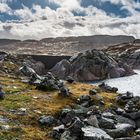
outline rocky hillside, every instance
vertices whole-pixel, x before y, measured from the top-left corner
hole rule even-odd
[[[107,47],[109,48],[105,49],[105,53],[106,52],[108,53],[118,61],[120,61],[124,64],[125,63],[129,65],[134,69],[140,69],[140,40],[136,40],[132,43],[126,43],[120,44],[113,46]]]
[[[10,52],[8,53],[23,54],[39,54],[44,55],[42,54],[51,55],[68,55],[72,56],[74,54],[78,54],[76,53],[82,52],[86,50],[97,49],[101,49],[106,48],[106,47],[111,45],[115,45],[119,43],[132,42],[136,39],[135,38],[131,36],[120,36],[122,35],[116,36],[100,35],[96,35],[94,36],[90,36],[72,37],[67,37],[49,38],[43,39],[39,41],[35,40],[26,40],[24,41],[16,40],[0,39],[0,49],[3,51]]]
[[[3,140],[140,140],[140,97],[134,97],[132,93],[129,92],[122,94],[117,93],[117,88],[108,86],[103,83],[97,87],[92,85],[76,82],[70,77],[66,81],[62,81],[49,72],[44,76],[37,74],[34,69],[31,68],[29,64],[33,64],[30,59],[19,58],[14,56],[3,54],[1,57],[0,85],[0,89],[3,88],[0,92],[0,139]],[[106,56],[108,60],[112,61]]]

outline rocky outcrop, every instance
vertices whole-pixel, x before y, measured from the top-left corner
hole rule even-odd
[[[125,64],[120,66],[114,59],[104,52],[103,51],[95,50],[90,50],[92,51],[87,51],[84,53],[80,53],[76,56],[72,57],[69,61],[67,60],[63,60],[55,65],[50,71],[60,78],[63,79],[64,79],[68,76],[70,76],[74,79],[78,81],[87,81],[100,80],[108,78],[116,78],[132,74],[133,72],[129,66]]]
[[[109,47],[106,49],[104,50],[108,53],[113,57],[121,64],[119,65],[124,64],[125,64],[125,63],[132,67],[132,68],[136,69],[140,69],[140,41],[138,40],[136,40],[132,43],[126,43],[120,44],[113,46]]]

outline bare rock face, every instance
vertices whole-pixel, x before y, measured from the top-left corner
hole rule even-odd
[[[128,75],[133,71],[127,66],[127,68],[122,65],[120,67],[119,65],[114,59],[102,51],[97,50],[93,49],[95,50],[87,51],[85,53],[81,53],[76,56],[72,57],[69,61],[67,60],[63,60],[54,66],[50,71],[60,78],[60,79],[64,79],[68,76],[70,76],[74,78],[75,80],[80,81],[87,81],[100,80],[108,78],[116,78]]]
[[[140,40],[138,39],[136,40],[132,43],[126,43],[120,44],[113,46],[107,47],[109,48],[105,49],[105,51],[114,57],[117,58],[117,61],[122,61],[120,62],[124,64],[125,63],[132,67],[134,69],[140,69]]]

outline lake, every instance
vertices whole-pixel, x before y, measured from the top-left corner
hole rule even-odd
[[[103,82],[104,82],[108,85],[112,87],[116,87],[118,88],[118,92],[120,93],[124,93],[128,91],[133,92],[135,96],[140,96],[140,70],[134,70],[137,74],[130,76],[118,78],[109,79],[99,82],[93,84],[96,85],[97,85]]]

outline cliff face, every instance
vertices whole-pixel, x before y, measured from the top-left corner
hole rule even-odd
[[[97,49],[101,49],[106,48],[106,47],[111,45],[115,45],[119,43],[132,42],[136,39],[135,38],[131,36],[119,36],[100,35],[97,35],[93,36],[89,36],[71,37],[67,37],[49,38],[43,39],[39,41],[35,40],[26,40],[24,41],[16,40],[0,39],[0,49],[7,52],[11,53],[26,54],[36,54],[57,55],[71,55],[76,54],[80,52],[82,52],[86,50]]]

